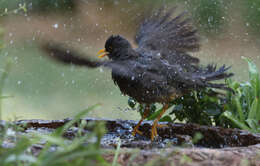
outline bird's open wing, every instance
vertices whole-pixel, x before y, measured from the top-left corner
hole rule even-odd
[[[85,66],[91,68],[95,68],[103,65],[104,62],[94,61],[93,59],[93,61],[87,58],[85,58],[81,55],[72,49],[67,49],[59,44],[53,43],[54,42],[50,42],[48,43],[42,44],[40,45],[42,50],[46,52],[48,56],[52,58],[58,62],[66,64],[72,64],[80,66]]]
[[[158,51],[162,53],[171,54],[172,57],[166,57],[171,58],[177,60],[181,59],[185,59],[186,62],[191,63],[198,63],[199,61],[198,59],[187,54],[186,52],[191,52],[199,50],[199,39],[197,35],[197,31],[192,25],[190,19],[184,19],[185,12],[179,15],[174,18],[171,17],[175,9],[174,8],[166,12],[162,9],[159,10],[150,17],[144,20],[139,29],[136,35],[135,40],[139,47],[145,49]]]
[[[46,55],[55,60],[58,62],[65,64],[71,64],[79,66],[82,66],[90,68],[104,67],[112,69],[114,73],[118,75],[129,79],[130,80],[143,80],[139,82],[143,82],[146,83],[152,81],[151,86],[155,84],[159,84],[163,85],[164,82],[166,82],[166,78],[162,75],[158,74],[150,69],[145,65],[137,62],[133,60],[117,61],[113,61],[109,60],[105,61],[97,61],[92,59],[87,56],[80,55],[78,52],[72,49],[66,49],[62,46],[58,44],[53,43],[49,43],[47,44],[42,44],[41,47],[47,54]]]

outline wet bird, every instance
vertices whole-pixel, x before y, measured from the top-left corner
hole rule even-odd
[[[143,134],[138,129],[143,120],[149,115],[151,103],[159,103],[163,104],[163,108],[161,112],[154,121],[151,130],[151,141],[157,136],[158,122],[168,108],[170,102],[179,97],[194,90],[199,90],[205,88],[214,88],[218,89],[229,90],[226,84],[212,83],[212,81],[224,79],[232,76],[234,73],[227,73],[228,67],[223,66],[217,69],[215,65],[208,65],[202,68],[199,64],[199,59],[188,54],[188,52],[193,52],[198,51],[200,46],[197,31],[192,25],[190,19],[185,17],[185,11],[173,18],[172,15],[175,9],[167,10],[160,9],[149,17],[145,18],[140,25],[135,37],[135,41],[138,46],[137,48],[133,48],[129,41],[122,36],[118,35],[113,35],[108,38],[105,43],[105,48],[98,52],[99,57],[108,57],[108,60],[102,61],[92,60],[89,58],[81,55],[74,50],[64,48],[60,44],[48,43],[41,46],[47,52],[49,56],[60,62],[67,64],[73,64],[81,66],[85,66],[89,68],[104,67],[112,69],[112,78],[114,82],[120,89],[122,93],[131,97],[141,104],[145,104],[145,108],[143,116],[139,122],[134,128],[132,134]]]

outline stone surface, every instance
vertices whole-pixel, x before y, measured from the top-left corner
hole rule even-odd
[[[182,124],[162,123],[168,125],[168,127],[160,128],[158,130],[159,137],[153,142],[150,141],[150,130],[152,122],[148,121],[144,122],[139,128],[143,132],[142,136],[138,135],[134,138],[131,134],[132,128],[138,123],[134,121],[124,120],[111,120],[86,118],[87,123],[105,121],[108,133],[103,137],[101,145],[104,149],[113,149],[117,148],[119,137],[121,141],[121,147],[117,162],[124,166],[131,165],[143,165],[149,163],[152,165],[173,165],[194,166],[201,165],[206,166],[210,165],[225,166],[234,166],[238,165],[245,166],[249,165],[256,166],[260,166],[260,134],[252,134],[246,131],[235,129],[226,129],[218,127],[214,127],[202,126],[194,124]],[[24,120],[13,122],[23,128],[26,133],[35,131],[48,133],[70,121],[72,119],[66,119],[62,120],[54,120],[50,121],[44,120]],[[64,136],[70,139],[74,137],[76,130],[68,130]],[[107,161],[112,162],[115,154],[107,152],[104,156]],[[42,146],[40,145],[36,145],[32,147],[32,151],[36,154],[41,150]],[[203,137],[198,141],[194,142],[193,138],[196,133],[200,133]],[[77,130],[77,126],[75,123],[75,127]],[[5,123],[1,122],[2,126]],[[86,133],[89,131],[86,128]]]

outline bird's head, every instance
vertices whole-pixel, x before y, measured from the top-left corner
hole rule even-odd
[[[122,59],[126,58],[127,55],[128,57],[128,53],[127,53],[129,49],[132,49],[131,45],[126,39],[119,35],[111,35],[106,41],[105,45],[105,49],[103,49],[98,52],[99,58],[101,58],[107,56],[109,57],[107,58],[114,60],[118,59]]]

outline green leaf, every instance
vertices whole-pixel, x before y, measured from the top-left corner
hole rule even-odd
[[[256,117],[254,119],[258,120],[260,123],[260,102],[259,98],[257,98],[258,102],[257,106],[258,105],[256,112]]]
[[[255,96],[259,98],[260,94],[259,89],[260,91],[260,84],[259,75],[257,67],[249,58],[243,57],[242,58],[248,62],[249,71],[249,75],[250,81],[252,85],[254,88]]]
[[[233,90],[235,90],[239,88],[240,87],[240,83],[235,81],[230,84],[232,85],[230,85]]]
[[[257,113],[260,114],[260,113],[257,112],[260,112],[259,107],[260,109],[259,103],[259,99],[257,98],[255,98],[253,102],[249,111],[248,118],[249,119],[255,119],[260,120],[260,119],[256,119],[259,117],[257,117]]]
[[[54,135],[61,135],[66,131],[78,121],[81,120],[79,119],[85,117],[88,112],[94,109],[101,104],[96,104],[92,106],[91,106],[88,108],[82,111],[75,116],[72,120],[67,123],[62,127],[61,128],[61,129],[57,130],[52,134]]]
[[[36,135],[33,135],[37,137],[45,140],[52,144],[63,146],[65,146],[64,142],[65,142],[63,138],[61,137],[59,137],[51,135],[35,134]]]
[[[8,158],[6,158],[5,162],[8,163],[10,163],[18,161],[26,162],[35,163],[37,160],[37,158],[31,155],[23,154],[17,155],[11,154],[13,155],[9,155]]]
[[[192,139],[193,144],[199,143],[197,142],[200,141],[203,137],[203,136],[200,132],[196,132]]]
[[[246,121],[249,126],[253,131],[253,132],[257,132],[258,125],[258,121],[254,119],[247,119]]]
[[[228,119],[235,125],[241,129],[251,131],[251,129],[244,123],[245,122],[238,119],[233,115],[232,114],[231,112],[227,111],[222,114],[222,115]]]
[[[160,119],[160,122],[173,122],[170,116],[168,115],[165,116]]]
[[[243,114],[242,106],[239,100],[239,97],[236,96],[234,99],[234,100],[239,117],[240,122],[241,121],[245,121],[244,112]]]
[[[245,60],[248,62],[249,72],[249,74],[250,80],[254,80],[258,75],[258,73],[259,75],[258,70],[256,66],[252,61],[251,59],[244,57],[241,58]]]
[[[118,142],[117,147],[113,161],[112,166],[116,166],[117,165],[117,161],[119,153],[120,153],[121,139],[119,139]]]
[[[152,114],[146,119],[149,120],[153,120],[157,118],[155,117],[158,117],[162,110],[162,108]]]

